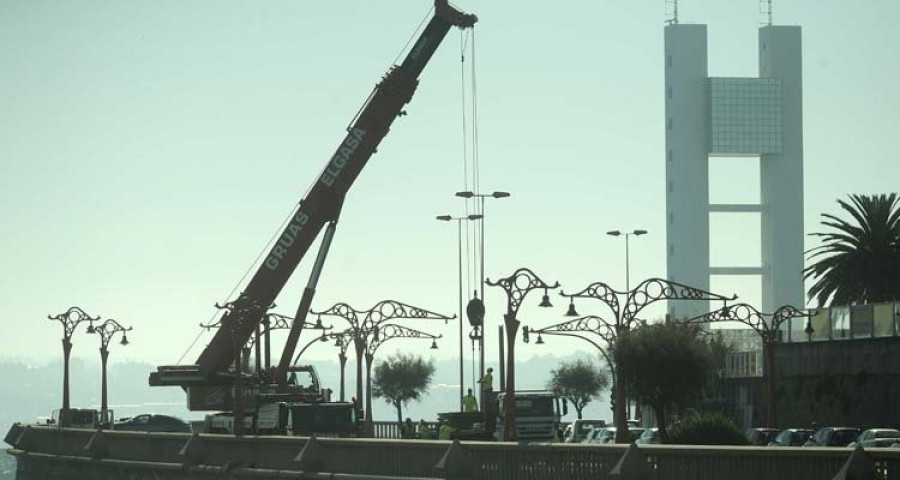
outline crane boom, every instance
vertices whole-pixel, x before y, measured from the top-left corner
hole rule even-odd
[[[207,373],[225,371],[234,360],[235,344],[242,345],[248,341],[269,308],[325,225],[336,222],[345,196],[359,174],[388,132],[392,123],[412,97],[418,83],[419,76],[451,27],[469,28],[478,20],[474,15],[463,13],[449,6],[446,0],[435,0],[435,13],[401,64],[392,68],[377,85],[312,187],[244,290],[233,303],[234,308],[223,316],[216,334],[196,362],[200,370]]]

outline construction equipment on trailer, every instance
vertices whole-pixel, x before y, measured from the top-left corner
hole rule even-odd
[[[348,403],[337,404],[332,408],[324,396],[310,401],[309,392],[289,383],[293,357],[336,227],[346,193],[388,132],[393,121],[406,113],[403,108],[411,99],[418,84],[418,78],[451,27],[470,28],[477,22],[476,16],[461,12],[450,6],[447,0],[435,0],[434,14],[400,65],[393,66],[376,86],[347,129],[347,133],[304,198],[238,298],[226,304],[215,335],[193,365],[160,366],[149,378],[150,386],[181,386],[187,391],[190,410],[235,410],[231,427],[239,432],[246,423],[242,418],[245,411],[258,420],[248,422],[255,430],[264,411],[283,409],[297,415],[291,421],[303,431],[316,432],[320,428],[332,428],[337,418],[355,420],[361,417],[358,407]],[[243,348],[258,330],[265,315],[286,283],[323,229],[324,235],[306,287],[303,292],[279,362],[273,372],[244,372]],[[333,421],[302,417],[309,412],[317,412]],[[288,426],[284,419],[276,429]]]

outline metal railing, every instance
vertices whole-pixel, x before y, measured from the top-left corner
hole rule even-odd
[[[374,438],[383,439],[402,439],[401,429],[397,422],[381,421],[373,421],[374,431]],[[436,431],[439,424],[436,422],[424,422],[424,426],[431,431]],[[421,431],[420,422],[413,423],[414,431],[417,433]]]
[[[609,471],[624,457],[626,445],[538,444],[466,442],[452,448],[449,441],[434,441],[324,438],[313,441],[299,437],[202,435],[100,431],[16,426],[7,434],[6,442],[13,446],[8,452],[17,457],[20,467],[33,472],[52,467],[59,469],[71,464],[75,473],[90,459],[94,471],[106,464],[111,471],[124,475],[133,469],[151,469],[158,464],[161,471],[180,464],[188,471],[239,466],[280,473],[275,477],[259,473],[258,478],[298,478],[304,472],[314,471],[358,475],[424,478],[450,475],[434,467],[446,457],[460,472],[451,476],[476,480],[528,480],[551,479],[592,480],[612,478]],[[644,459],[637,466],[649,469],[649,477],[655,480],[772,479],[810,480],[834,477],[854,451],[847,448],[790,448],[647,445],[630,452]],[[900,480],[900,448],[872,448],[864,452],[878,467],[878,479]],[[91,478],[75,474],[74,479]]]

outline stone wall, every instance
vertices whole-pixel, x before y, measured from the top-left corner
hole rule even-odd
[[[816,425],[900,428],[900,337],[838,341],[778,344],[775,351],[777,385],[776,392],[779,427],[809,427],[814,421]],[[727,380],[727,399],[742,413],[750,412],[752,420],[738,422],[748,426],[761,426],[766,417],[765,382],[760,378]]]

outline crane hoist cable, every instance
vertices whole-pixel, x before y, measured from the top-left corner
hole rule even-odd
[[[469,131],[467,119],[467,108],[468,104],[467,100],[466,79],[466,50],[468,42],[468,30],[460,30],[460,77],[461,101],[462,145],[462,150],[463,180],[462,191],[467,191],[471,190],[469,176],[469,158],[468,154],[469,144]],[[472,236],[470,230],[469,221],[465,222],[466,268],[466,272],[465,291],[472,291],[472,252],[469,240]],[[471,214],[470,207],[470,199],[465,199],[465,216],[467,217]]]
[[[471,31],[471,64],[470,68],[471,76],[471,88],[470,86],[472,106],[472,157],[473,185],[475,193],[481,193],[480,180],[480,163],[478,139],[478,124],[476,58],[476,40],[474,27]],[[483,245],[480,240],[483,239],[484,215],[483,207],[485,198],[481,197],[476,205],[480,207],[477,213],[482,215],[482,220],[476,224],[473,243],[478,247],[474,249],[477,253],[479,258],[483,258]],[[483,284],[484,278],[483,265],[481,263],[480,268],[476,268],[476,284],[478,285],[483,297]]]
[[[406,52],[413,40],[417,35],[422,28],[425,23],[432,15],[434,8],[433,3],[422,19],[405,44],[398,53],[397,57],[392,61],[391,65],[396,65],[402,55]]]

